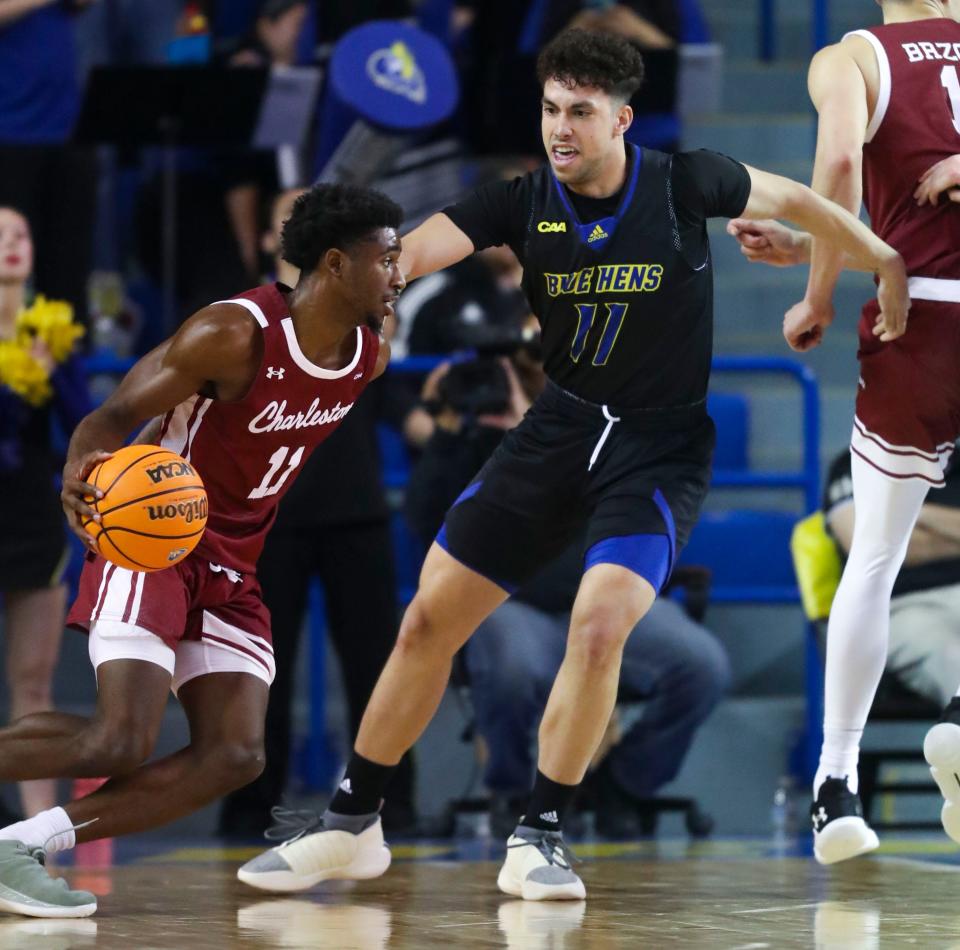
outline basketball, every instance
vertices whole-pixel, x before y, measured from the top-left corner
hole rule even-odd
[[[132,445],[120,449],[90,472],[87,482],[104,492],[104,497],[91,504],[101,516],[101,523],[88,518],[84,523],[85,530],[96,539],[100,553],[112,563],[131,570],[149,572],[170,567],[185,558],[199,542],[206,524],[208,509],[207,495],[200,477],[192,465],[174,452],[155,445]]]

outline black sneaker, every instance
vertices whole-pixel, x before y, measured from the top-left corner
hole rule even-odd
[[[817,798],[813,803],[810,811],[814,836],[814,854],[818,862],[825,865],[833,864],[876,849],[880,845],[876,833],[865,823],[859,797],[849,790],[846,777],[842,778],[828,777],[821,786]]]

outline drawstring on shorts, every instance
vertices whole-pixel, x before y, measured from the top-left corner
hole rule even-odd
[[[607,419],[607,423],[595,447],[590,459],[588,467],[588,471],[592,470],[595,463],[605,442],[609,436],[613,426],[616,422],[620,421],[620,417],[617,417],[610,414],[606,404],[601,407],[605,418]]]

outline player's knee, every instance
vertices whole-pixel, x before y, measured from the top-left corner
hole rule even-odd
[[[433,619],[431,611],[421,598],[417,597],[411,602],[404,615],[397,640],[396,649],[403,653],[415,653],[425,650],[435,650],[442,649],[444,644],[443,632]]]
[[[624,631],[624,624],[614,615],[601,610],[588,617],[581,619],[571,627],[568,639],[568,650],[584,668],[601,670],[606,669],[615,664],[619,665],[628,630]]]
[[[264,769],[266,760],[262,739],[232,739],[221,743],[203,755],[201,767],[217,786],[219,792],[223,794],[248,785],[260,776]]]
[[[82,755],[88,768],[94,773],[113,777],[133,771],[148,759],[153,749],[154,737],[145,731],[119,725],[114,727],[106,726],[94,727],[81,741],[80,746]]]

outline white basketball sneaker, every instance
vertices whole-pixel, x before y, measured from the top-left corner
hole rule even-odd
[[[586,895],[584,884],[572,868],[575,859],[563,839],[561,832],[546,831],[519,824],[508,840],[506,857],[497,880],[499,889],[509,895],[531,901],[558,900],[583,900]]]
[[[341,879],[360,880],[380,877],[390,865],[391,854],[384,841],[379,815],[372,816],[358,832],[324,827],[323,818],[309,812],[310,817],[303,821],[303,827],[290,839],[247,862],[236,872],[239,880],[257,889],[274,892],[291,892],[309,889],[321,881]],[[290,815],[304,815],[274,809],[275,816],[289,823]]]
[[[846,778],[828,777],[821,785],[816,799],[811,806],[811,815],[814,837],[814,855],[819,863],[829,865],[861,855],[876,849],[880,845],[877,835],[866,823],[862,815],[862,807],[858,796],[849,790]]]
[[[960,699],[954,697],[945,709],[940,721],[929,730],[924,741],[924,755],[933,776],[945,800],[941,813],[941,819],[945,832],[954,841],[960,844],[960,724]]]

